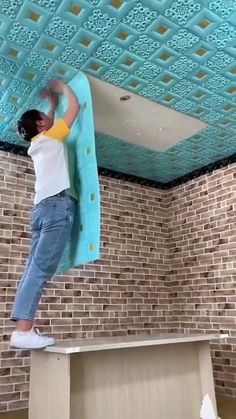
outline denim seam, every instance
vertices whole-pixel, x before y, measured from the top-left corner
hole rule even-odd
[[[57,267],[56,268],[54,272],[50,273],[44,271],[40,268],[36,262],[34,257],[33,256],[35,264],[38,266],[38,267],[44,274],[49,276],[49,277],[44,283],[45,286],[45,282],[52,278],[56,271]],[[48,259],[50,259],[51,255],[52,255],[55,248],[58,243],[58,242],[61,237],[61,236],[64,232],[67,225],[65,225],[59,236],[58,236],[56,241],[53,247],[53,251],[50,252],[50,255]],[[35,298],[34,299],[31,303],[29,309],[29,313],[31,312],[32,306],[36,305],[35,304]],[[39,286],[38,285],[37,290],[41,287]],[[37,294],[35,294],[35,296],[36,298]]]

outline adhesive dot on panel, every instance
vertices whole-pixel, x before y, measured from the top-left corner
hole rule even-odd
[[[96,248],[96,244],[92,243],[89,244],[89,249],[90,251],[94,251]]]
[[[198,99],[199,99],[203,98],[206,94],[205,93],[201,91],[198,91],[194,93],[193,96],[194,97]]]
[[[206,77],[206,73],[202,71],[197,71],[199,72],[195,73],[195,77],[198,79],[204,79],[202,78]]]
[[[26,79],[31,80],[31,81],[35,79],[36,75],[35,73],[30,72],[26,72],[25,75]]]
[[[126,32],[124,31],[120,31],[118,35],[119,39],[124,40],[126,40],[129,36],[130,35]]]
[[[112,0],[111,3],[111,4],[114,8],[118,9],[122,6],[123,2],[122,0]]]
[[[80,40],[80,44],[86,47],[88,47],[91,43],[92,42],[91,39],[87,38],[89,37],[85,37]]]
[[[27,18],[35,22],[36,22],[40,19],[41,15],[31,10],[30,10],[27,15]]]
[[[19,53],[19,52],[20,51],[15,48],[10,48],[9,51],[9,55],[13,57],[17,57]]]
[[[205,48],[202,47],[198,49],[195,53],[196,54],[199,56],[203,57],[203,56],[209,51]]]
[[[225,111],[229,111],[234,107],[230,104],[227,104],[227,102],[223,107],[223,108]]]
[[[75,15],[76,15],[76,16],[80,14],[81,10],[82,9],[78,6],[74,4],[72,4],[70,8],[70,12]]]
[[[233,86],[227,89],[226,90],[227,93],[232,94],[236,93],[236,87]]]
[[[66,70],[65,69],[61,67],[61,68],[58,69],[58,74],[63,75],[67,74],[66,73]]]
[[[164,77],[160,79],[163,83],[167,84],[171,82],[173,79],[172,77],[168,76],[164,76]]]
[[[44,49],[51,52],[55,50],[54,49],[57,47],[52,43],[51,42],[49,43],[45,43],[43,47]]]
[[[204,112],[204,109],[202,108],[198,108],[193,112],[198,115]]]
[[[160,26],[156,28],[156,33],[157,31],[160,35],[164,35],[169,29],[163,25],[160,25]]]
[[[210,25],[210,21],[207,19],[206,18],[202,19],[202,20],[197,23],[199,24],[197,24],[200,28],[205,29]]]
[[[135,81],[131,81],[129,84],[129,86],[133,88],[137,88],[140,84],[139,82]]]
[[[159,59],[163,60],[164,61],[168,61],[171,57],[171,56],[168,52],[164,52],[160,55]]]
[[[130,66],[134,64],[134,60],[130,58],[126,58],[123,62],[123,64],[129,67]]]
[[[167,96],[164,96],[163,100],[167,102],[169,102],[173,100],[174,98],[174,97],[170,95],[165,95]]]

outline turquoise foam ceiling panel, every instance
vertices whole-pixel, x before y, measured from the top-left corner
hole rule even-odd
[[[163,152],[157,152],[97,133],[96,140],[99,165],[109,168],[163,182],[167,182],[236,152],[235,124],[236,110],[236,4],[235,0],[145,0],[141,1],[105,0],[1,0],[0,21],[0,119],[1,139],[6,142],[22,144],[16,133],[16,120],[25,109],[42,106],[37,98],[37,90],[46,83],[48,79],[58,77],[68,82],[77,74],[79,70],[171,108],[197,118],[209,124],[209,128],[175,145]]]
[[[90,86],[87,77],[81,71],[68,83],[80,100],[80,112],[72,127],[66,143],[67,148],[69,165],[79,201],[76,212],[76,219],[71,237],[67,244],[66,248],[60,262],[57,273],[62,273],[73,267],[93,261],[99,258],[100,228],[100,197],[96,158],[95,153],[94,127]],[[66,100],[62,99],[57,112],[57,117],[60,118],[66,110]]]

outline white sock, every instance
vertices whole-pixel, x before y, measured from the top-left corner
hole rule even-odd
[[[30,330],[26,331],[15,330],[16,333],[20,335],[25,335],[29,334],[32,330],[31,328]]]

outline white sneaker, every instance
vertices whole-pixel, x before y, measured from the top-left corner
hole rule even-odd
[[[31,330],[26,332],[22,332],[17,330],[15,330],[12,334],[10,342],[10,346],[13,348],[20,349],[42,349],[47,347],[48,346],[53,346],[55,343],[53,338],[51,338],[44,336],[40,335],[37,329],[33,328]]]

